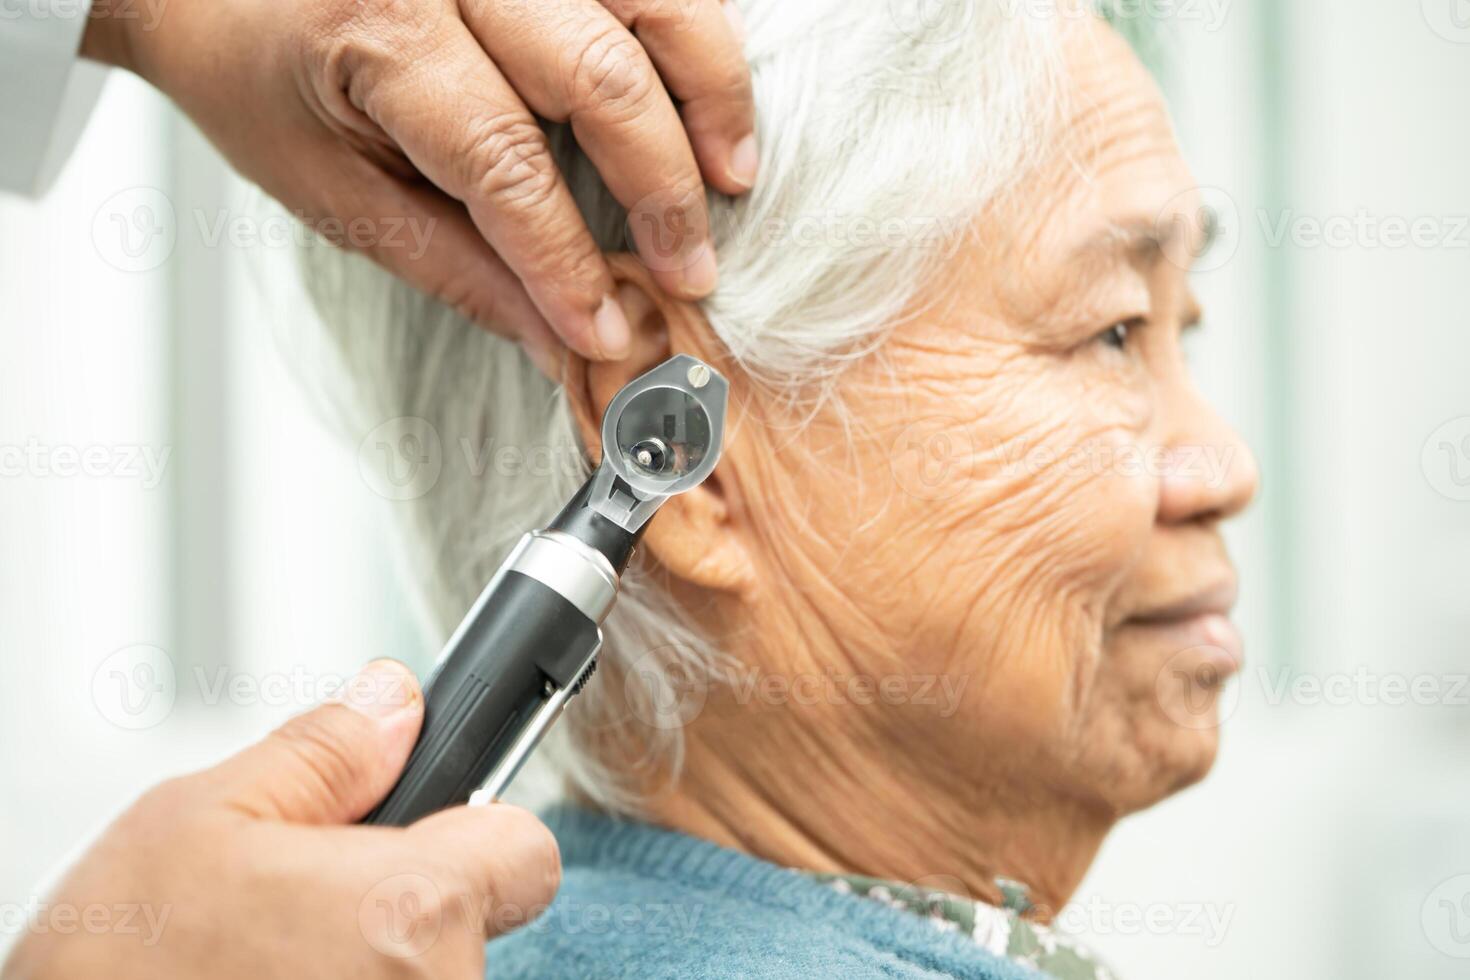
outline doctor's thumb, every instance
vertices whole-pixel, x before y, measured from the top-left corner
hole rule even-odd
[[[408,667],[386,658],[368,664],[338,692],[332,701],[293,719],[256,744],[200,776],[236,807],[258,818],[308,824],[348,824],[360,820],[391,790],[411,753],[422,725],[424,705],[419,683]]]

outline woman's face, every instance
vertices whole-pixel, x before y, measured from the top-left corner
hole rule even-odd
[[[926,298],[936,303],[841,379],[842,407],[804,428],[782,426],[754,395],[719,477],[740,510],[759,587],[742,602],[762,672],[821,675],[827,687],[856,676],[891,685],[870,711],[851,703],[807,704],[807,713],[829,711],[944,771],[1027,794],[1051,794],[1116,815],[1147,805],[1204,775],[1217,747],[1212,708],[1219,684],[1239,664],[1240,640],[1227,618],[1236,580],[1218,526],[1252,500],[1257,470],[1249,451],[1193,387],[1181,343],[1200,315],[1187,283],[1187,264],[1203,237],[1193,186],[1159,92],[1123,40],[1099,24],[1074,32],[1067,45],[1069,112],[1048,139],[1043,166],[983,219]]]

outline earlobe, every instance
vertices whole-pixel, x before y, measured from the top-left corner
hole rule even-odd
[[[718,479],[718,471],[701,487],[671,499],[661,508],[648,527],[644,539],[644,549],[675,577],[701,588],[749,599],[755,592],[756,578],[744,538],[731,518],[731,512]]]
[[[565,377],[565,393],[584,445],[595,464],[602,460],[601,426],[604,411],[618,392],[635,379],[681,351],[703,356],[702,342],[708,337],[708,327],[696,305],[666,296],[635,257],[611,254],[608,258],[632,333],[630,356],[619,362],[590,362],[574,353],[569,356]],[[750,556],[733,521],[719,467],[704,485],[667,501],[654,516],[645,533],[640,550],[676,578],[700,588],[741,595],[751,595],[755,582]],[[733,425],[726,429],[726,467]]]

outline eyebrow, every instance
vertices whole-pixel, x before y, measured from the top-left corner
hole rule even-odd
[[[1122,255],[1153,266],[1171,249],[1178,248],[1188,240],[1190,233],[1181,215],[1172,220],[1160,221],[1131,220],[1111,223],[1101,232],[1084,241],[1075,251],[1075,256]],[[1206,253],[1222,235],[1218,214],[1212,209],[1203,207],[1200,212],[1200,241],[1194,254],[1196,258]]]

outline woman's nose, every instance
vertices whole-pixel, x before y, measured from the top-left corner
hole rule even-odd
[[[1259,469],[1253,453],[1237,432],[1195,393],[1181,408],[1188,424],[1177,426],[1175,434],[1167,444],[1168,458],[1161,480],[1158,520],[1166,524],[1222,520],[1241,512],[1254,498],[1259,486]]]

